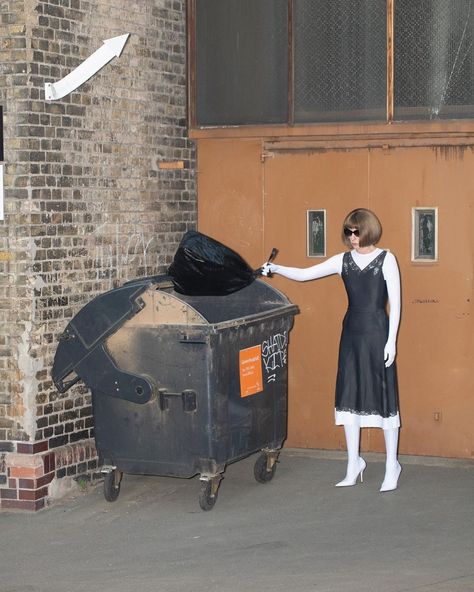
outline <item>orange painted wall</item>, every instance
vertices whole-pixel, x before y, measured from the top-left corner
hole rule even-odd
[[[224,139],[219,141],[201,140],[198,145],[198,186],[203,198],[198,201],[198,229],[210,235],[235,249],[244,259],[258,267],[263,256],[263,171],[260,159],[261,141],[236,141],[232,139]]]
[[[466,458],[474,456],[473,302],[474,216],[474,153],[470,148],[414,145],[404,142],[364,146],[360,141],[338,148],[336,140],[327,148],[297,140],[293,150],[290,142],[266,144],[263,137],[245,138],[211,137],[198,139],[198,228],[234,248],[255,268],[265,260],[274,245],[280,249],[277,263],[306,267],[320,261],[306,256],[306,210],[324,208],[327,212],[327,256],[344,250],[339,236],[341,220],[353,207],[368,207],[377,212],[384,226],[384,233],[380,246],[391,249],[397,257],[402,275],[403,309],[398,345],[398,369],[402,423],[400,453]],[[271,281],[302,309],[290,337],[289,434],[287,445],[330,449],[345,448],[343,430],[333,425],[334,389],[340,328],[346,305],[346,295],[338,276],[301,284],[277,276]],[[439,262],[427,264],[411,262],[411,214],[414,206],[439,207]],[[377,451],[384,450],[381,430],[363,430],[362,449]]]

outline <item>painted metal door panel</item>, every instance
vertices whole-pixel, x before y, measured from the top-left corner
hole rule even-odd
[[[283,265],[306,267],[326,259],[307,257],[307,237],[306,230],[307,210],[325,209],[327,219],[327,254],[332,255],[344,250],[340,235],[340,227],[344,216],[351,208],[368,206],[368,184],[367,151],[363,149],[349,153],[344,151],[292,152],[274,152],[265,161],[264,244],[265,252],[275,245],[280,251],[276,262]],[[346,305],[345,292],[339,275],[303,284],[275,276],[273,280],[276,286],[287,294],[291,300],[299,305],[301,313],[295,320],[295,328],[291,336],[289,392],[289,445],[300,447],[339,448],[344,446],[342,429],[334,427],[334,391],[340,328]]]
[[[472,175],[474,156],[470,150],[420,147],[370,148],[324,151],[276,151],[264,161],[264,252],[276,245],[280,250],[277,263],[306,267],[319,261],[306,255],[306,212],[310,209],[325,209],[327,213],[327,256],[344,250],[340,237],[340,225],[345,214],[355,207],[369,207],[378,214],[385,229],[380,246],[391,249],[397,257],[402,274],[403,310],[398,346],[398,369],[402,423],[400,451],[406,453],[471,458],[474,448],[474,384],[472,373],[474,355],[472,310],[473,288],[473,219],[474,183]],[[300,306],[302,314],[296,319],[290,351],[289,446],[340,448],[345,447],[342,429],[333,425],[334,394],[340,326],[346,305],[346,297],[340,278],[336,276],[303,284],[276,277],[272,281]],[[411,262],[411,217],[412,207],[432,207],[439,208],[439,261],[427,264]],[[377,451],[384,449],[381,430],[363,430],[362,448]]]
[[[399,342],[398,368],[402,419],[400,450],[413,454],[471,458],[474,454],[474,322],[473,317],[474,225],[474,156],[471,150],[464,147],[455,148],[418,147],[371,151],[370,204],[383,217],[385,241],[396,253],[402,273],[403,303]],[[436,263],[417,263],[411,261],[411,211],[413,207],[432,207],[438,207],[439,221],[439,257]]]

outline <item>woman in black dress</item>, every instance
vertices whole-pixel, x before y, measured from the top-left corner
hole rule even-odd
[[[379,491],[390,491],[397,488],[401,467],[397,459],[398,437],[400,424],[395,362],[397,333],[400,319],[400,280],[398,266],[393,254],[376,246],[381,238],[382,228],[379,220],[373,212],[364,208],[359,208],[347,214],[342,227],[342,240],[351,250],[334,256],[322,263],[308,268],[294,268],[268,263],[263,266],[263,274],[276,273],[298,281],[317,279],[337,273],[342,277],[348,297],[348,307],[343,323],[340,345],[336,388],[335,423],[344,426],[348,453],[347,476],[335,486],[342,487],[355,485],[359,477],[362,483],[366,462],[359,456],[360,427],[378,427],[383,429],[387,452],[385,478]],[[389,316],[386,311],[387,301],[389,305]]]

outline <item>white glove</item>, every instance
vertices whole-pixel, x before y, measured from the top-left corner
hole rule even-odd
[[[396,355],[396,347],[395,343],[391,342],[387,342],[384,349],[384,353],[385,367],[388,367],[387,368],[392,365],[395,359]]]
[[[277,272],[278,266],[275,264],[266,262],[263,266],[262,265],[261,272],[263,276],[268,276],[269,273],[273,273]]]

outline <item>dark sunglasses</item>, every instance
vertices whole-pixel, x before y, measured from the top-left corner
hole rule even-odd
[[[359,229],[352,230],[346,227],[344,229],[344,234],[346,237],[350,237],[353,233],[356,237],[359,237]]]

